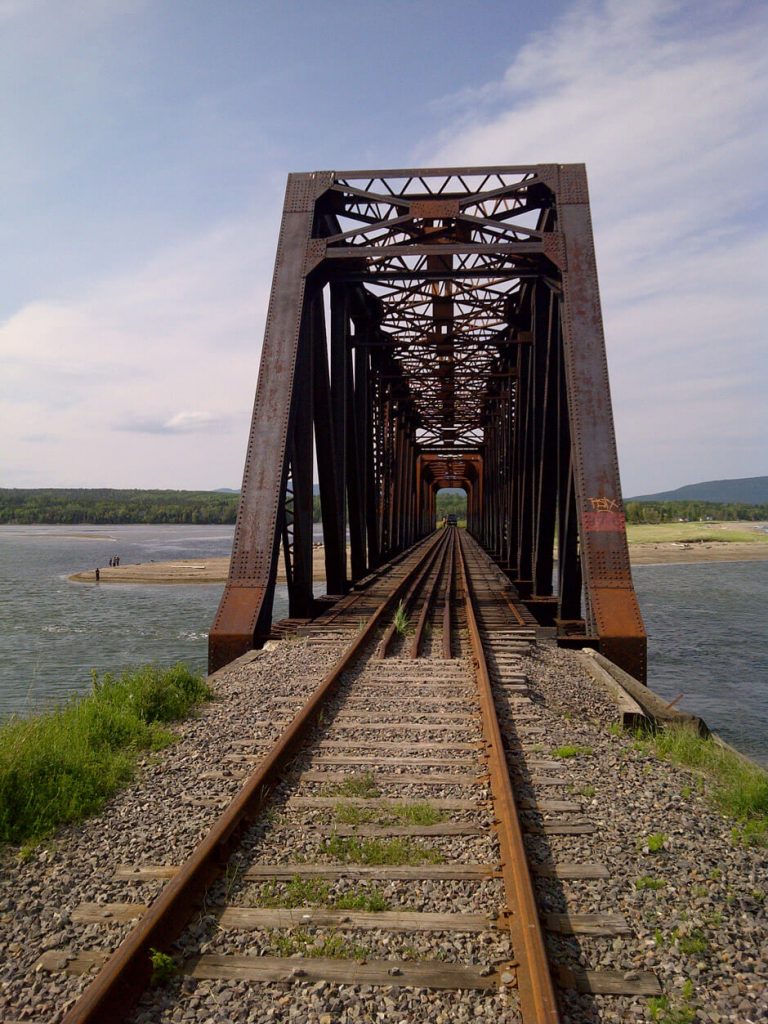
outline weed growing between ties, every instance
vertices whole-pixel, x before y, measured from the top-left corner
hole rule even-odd
[[[638,840],[638,848],[645,853],[658,853],[664,849],[667,837],[662,833],[652,833],[644,839]]]
[[[151,985],[156,986],[164,984],[173,979],[178,972],[178,966],[173,958],[169,955],[153,947],[150,950],[150,959],[152,970],[150,981]]]
[[[580,786],[572,785],[568,788],[573,795],[586,797],[585,798],[590,799],[594,797],[596,793],[596,789],[594,785],[589,784],[585,784]]]
[[[334,908],[342,910],[355,910],[376,913],[388,910],[390,905],[382,893],[373,885],[372,887],[344,893],[335,898],[332,904]]]
[[[642,876],[635,881],[635,888],[637,891],[650,890],[658,890],[663,888],[666,883],[663,879],[655,878],[651,876]]]
[[[334,795],[372,799],[380,797],[380,791],[377,786],[372,771],[350,773],[349,777],[342,782],[328,787],[329,792]]]
[[[321,879],[303,878],[298,875],[283,885],[273,881],[261,885],[256,899],[261,906],[272,908],[292,908],[309,905],[320,905],[324,906],[328,904],[330,887],[327,882]]]
[[[396,838],[390,840],[345,838],[333,835],[327,842],[323,851],[340,862],[374,865],[415,865],[429,863],[444,863],[444,856],[437,850],[406,839]]]
[[[384,825],[400,822],[408,824],[427,826],[437,824],[445,820],[446,814],[426,802],[416,802],[396,804],[383,808],[370,808],[339,802],[334,806],[334,816],[338,823],[351,825],[370,824],[374,823]]]
[[[381,813],[378,809],[358,806],[353,804],[339,802],[334,807],[334,817],[338,823],[350,825],[359,825],[379,822],[381,817]]]
[[[680,934],[678,930],[674,933],[677,940],[678,947],[683,954],[694,956],[700,956],[706,953],[709,948],[709,944],[703,932],[700,928],[695,928],[686,934]]]
[[[564,745],[553,750],[553,756],[563,759],[566,759],[574,757],[591,755],[593,751],[592,747],[580,745]]]
[[[299,928],[284,934],[271,932],[271,945],[276,954],[283,957],[295,956],[340,959],[367,959],[371,953],[365,946],[346,940],[341,934],[333,933],[324,937]]]
[[[180,664],[168,669],[150,665],[129,671],[117,678],[108,673],[100,680],[94,673],[92,694],[73,698],[60,708],[26,719],[12,719],[0,728],[0,842],[15,843],[36,842],[49,835],[61,824],[78,821],[99,810],[105,801],[130,780],[140,751],[161,749],[174,741],[174,735],[162,724],[183,718],[196,705],[213,696],[204,679]]]
[[[394,618],[395,631],[401,636],[405,635],[409,626],[409,619],[402,600],[398,605]]]
[[[424,826],[434,825],[443,822],[446,817],[445,813],[426,802],[400,803],[388,809],[396,819],[409,824]]]
[[[738,823],[732,832],[734,842],[741,845],[768,846],[768,773],[748,760],[709,739],[703,738],[690,728],[683,726],[670,726],[652,736],[641,734],[637,737],[659,756],[674,763],[693,768],[704,773],[708,783],[705,788],[708,797],[719,812],[734,818]]]
[[[288,882],[281,885],[276,882],[265,883],[260,888],[256,898],[262,907],[294,909],[299,907],[316,906],[342,910],[357,910],[369,912],[380,912],[388,910],[390,905],[381,891],[374,885],[362,884],[352,890],[334,895],[328,882],[321,879],[306,879],[296,876]]]
[[[682,1002],[676,1004],[666,996],[652,997],[648,1000],[648,1008],[651,1020],[657,1024],[694,1024],[697,1018],[697,1010],[684,995]]]

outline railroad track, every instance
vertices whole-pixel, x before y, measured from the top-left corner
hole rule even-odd
[[[213,828],[181,865],[139,864],[119,868],[115,878],[127,884],[160,877],[168,882],[153,903],[85,904],[73,916],[89,925],[139,919],[110,958],[102,952],[45,953],[41,969],[101,970],[65,1018],[66,1024],[123,1019],[148,986],[153,972],[170,963],[152,950],[172,952],[186,977],[257,984],[322,985],[329,991],[363,984],[383,993],[412,988],[436,993],[472,990],[496,1000],[499,1018],[531,1024],[558,1021],[556,985],[593,993],[643,995],[659,992],[655,977],[638,972],[557,970],[547,958],[561,936],[625,934],[627,925],[618,915],[546,913],[548,887],[607,877],[607,869],[580,856],[568,859],[568,836],[581,843],[593,829],[576,800],[561,798],[568,785],[561,763],[539,756],[542,726],[528,691],[523,659],[537,640],[536,625],[498,569],[464,531],[448,529],[418,545],[386,572],[375,575],[311,623],[293,623],[307,644],[343,652],[300,710],[277,689],[253,738],[225,763],[201,774],[201,789],[188,799],[220,810]]]

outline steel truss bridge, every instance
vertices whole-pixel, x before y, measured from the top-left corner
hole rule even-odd
[[[594,646],[638,679],[646,679],[646,639],[630,572],[607,370],[585,166],[581,164],[298,173],[288,179],[228,582],[210,634],[209,667],[214,671],[270,636],[278,558],[285,557],[291,617],[308,619],[435,528],[435,494],[442,487],[463,487],[468,494],[468,529],[503,570],[535,618],[565,646]],[[317,601],[312,588],[313,484],[315,465],[321,502],[327,596]]]

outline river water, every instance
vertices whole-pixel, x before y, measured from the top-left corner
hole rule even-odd
[[[92,668],[101,674],[149,661],[167,665],[181,659],[201,670],[205,669],[208,631],[222,591],[221,584],[151,586],[70,583],[69,574],[107,564],[111,555],[119,554],[122,564],[230,554],[233,528],[228,526],[4,526],[0,528],[0,717],[34,710],[89,688]],[[649,635],[649,684],[669,700],[684,692],[683,707],[700,715],[729,742],[768,765],[768,561],[758,562],[638,566],[632,571]],[[275,617],[287,615],[286,588],[277,588]]]

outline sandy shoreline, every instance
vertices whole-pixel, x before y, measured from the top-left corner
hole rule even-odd
[[[100,566],[100,582],[131,584],[213,584],[226,582],[230,560],[228,556],[221,557],[179,560],[120,565],[114,568]],[[768,542],[650,543],[629,545],[631,565],[676,564],[768,560]],[[316,579],[322,579],[324,574],[323,548],[315,547],[313,555],[313,570]],[[68,576],[72,582],[95,583],[93,568]],[[282,562],[278,572],[278,582],[286,582]]]
[[[650,543],[629,545],[631,565],[668,564],[682,564],[768,560],[768,542],[716,542],[694,543]]]

